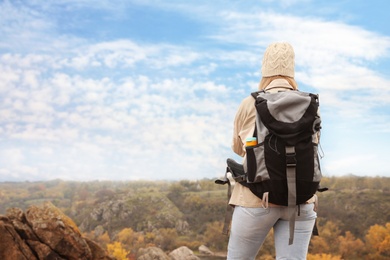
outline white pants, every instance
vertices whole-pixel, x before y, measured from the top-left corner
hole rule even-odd
[[[288,245],[289,241],[289,230],[288,207],[251,208],[242,207],[236,206],[233,214],[231,230],[228,247],[228,260],[254,260],[267,235],[272,227],[274,231],[276,259],[306,259],[309,243],[317,214],[314,210],[314,204],[302,204],[297,207],[294,237],[294,241],[292,245]]]

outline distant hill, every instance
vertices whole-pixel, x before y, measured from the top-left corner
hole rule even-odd
[[[175,242],[161,246],[167,250],[183,245],[187,246],[193,249],[205,244],[216,250],[225,250],[227,239],[220,234],[225,212],[227,200],[227,187],[215,184],[210,178],[196,181],[183,180],[174,182],[162,181],[153,182],[147,181],[130,181],[126,182],[106,181],[79,182],[56,180],[44,182],[6,182],[0,183],[0,214],[4,214],[8,208],[16,207],[24,210],[28,207],[48,200],[72,219],[85,234],[92,234],[105,244],[120,239],[119,234],[124,230],[130,230],[134,236],[143,237],[142,243],[153,245],[158,244],[160,236],[175,237]],[[348,176],[327,178],[323,179],[322,186],[328,187],[329,191],[318,194],[319,200],[319,209],[318,214],[321,234],[321,227],[327,222],[334,223],[340,231],[340,236],[350,232],[358,239],[364,240],[369,228],[376,224],[383,226],[390,222],[390,178],[378,177],[364,177]],[[107,234],[107,239],[103,239],[103,234]]]

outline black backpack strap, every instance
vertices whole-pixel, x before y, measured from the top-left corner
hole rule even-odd
[[[232,218],[233,211],[234,207],[229,204],[232,192],[231,185],[230,181],[227,175],[229,171],[230,172],[234,181],[239,182],[244,186],[248,185],[246,182],[246,177],[243,165],[238,163],[234,160],[228,157],[227,161],[227,165],[225,175],[223,178],[215,180],[215,183],[218,184],[223,185],[228,184],[227,199],[227,204],[226,208],[225,219],[222,233],[228,235],[229,233],[230,225]]]
[[[229,202],[231,195],[231,185],[230,181],[227,176],[227,173],[230,172],[229,167],[226,167],[226,170],[225,175],[222,179],[218,179],[214,181],[216,182],[214,183],[222,185],[228,184],[227,199],[226,211],[225,215],[225,219],[222,233],[228,235],[229,233],[230,225],[232,217],[233,212],[233,208],[229,203]]]
[[[263,90],[259,91],[253,92],[252,91],[251,96],[256,100],[260,92],[261,93],[265,93],[265,91]],[[253,132],[253,137],[256,137],[257,139],[257,126],[255,122],[254,134]]]
[[[315,236],[319,236],[319,233],[317,224],[317,220],[316,218],[315,223],[312,231],[312,235]]]
[[[252,92],[251,95],[254,99],[258,99],[257,98],[260,93],[265,93],[265,91],[263,90],[259,90],[261,91]]]
[[[227,175],[230,171],[229,167],[226,167],[226,170],[225,175],[222,179],[218,179],[214,181],[216,182],[214,183],[222,185],[228,184],[227,198],[227,202],[226,209],[224,225],[223,227],[222,234],[226,234],[227,235],[229,234],[230,224],[232,219],[233,209],[233,208],[229,203],[232,191],[231,190],[231,185],[230,180],[229,180]]]
[[[230,226],[232,219],[233,212],[234,206],[230,205],[229,202],[231,195],[231,185],[229,180],[228,185],[229,185],[227,197],[228,197],[228,201],[226,207],[225,219],[223,228],[222,233],[223,234],[227,235],[229,234]]]

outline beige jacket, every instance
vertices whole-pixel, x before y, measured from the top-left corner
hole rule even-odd
[[[254,132],[256,115],[256,112],[254,104],[255,100],[251,95],[243,100],[238,109],[234,122],[233,140],[232,145],[232,150],[237,154],[245,158],[245,141],[247,137],[252,137]],[[245,187],[239,183],[235,183],[233,191],[229,203],[230,205],[234,205],[246,207],[262,207],[262,200],[252,193],[249,188]],[[288,89],[292,90],[294,88],[284,79],[275,79],[264,89],[267,91],[273,93],[273,92],[284,91]],[[312,199],[307,202],[309,203],[314,202],[314,198]],[[270,203],[269,202],[269,206],[277,206]]]

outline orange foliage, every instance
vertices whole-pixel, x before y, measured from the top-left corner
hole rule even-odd
[[[308,254],[307,259],[308,260],[340,260],[343,259],[339,256],[335,256],[330,254],[319,254],[311,255],[313,254]]]
[[[108,253],[116,259],[119,260],[126,260],[128,259],[127,256],[129,253],[129,252],[125,250],[120,242],[115,242],[111,244],[107,244],[107,249]]]
[[[366,236],[366,239],[367,245],[369,249],[369,258],[372,259],[389,259],[390,257],[390,223],[387,223],[385,226],[375,225],[370,228]]]
[[[357,259],[362,257],[365,253],[364,243],[359,239],[356,239],[354,235],[351,232],[347,231],[345,235],[346,236],[340,236],[338,237],[339,245],[339,252],[341,255],[343,260],[344,259],[350,259],[352,260]]]

